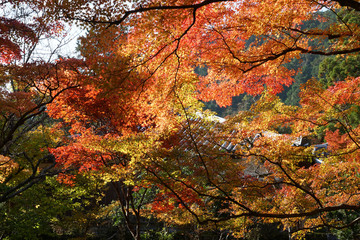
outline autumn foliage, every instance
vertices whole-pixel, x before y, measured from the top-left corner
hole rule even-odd
[[[357,17],[360,7],[358,1],[319,1],[301,0],[229,1],[225,0],[183,1],[136,1],[129,3],[106,1],[52,1],[27,3],[45,12],[44,19],[73,21],[86,29],[86,34],[79,39],[79,59],[61,58],[53,62],[35,61],[17,65],[12,63],[21,57],[21,49],[6,31],[11,31],[26,42],[37,41],[31,27],[12,19],[0,18],[1,83],[17,82],[12,92],[2,88],[0,100],[3,129],[0,145],[3,149],[26,121],[46,114],[53,121],[46,128],[57,136],[56,141],[42,145],[46,155],[55,157],[59,181],[72,187],[83,174],[90,173],[116,189],[119,205],[126,225],[134,239],[140,239],[140,224],[143,217],[154,217],[169,224],[199,224],[202,229],[229,230],[234,237],[244,237],[255,223],[278,223],[295,238],[320,229],[341,229],[356,225],[359,219],[339,219],[332,215],[346,210],[356,215],[359,210],[359,142],[360,126],[357,118],[360,107],[360,77],[350,77],[327,88],[314,78],[301,87],[299,106],[286,106],[277,95],[293,83],[293,76],[300,70],[289,68],[287,64],[305,54],[313,54],[325,56],[355,54],[360,51],[358,22],[339,17],[339,8],[345,7]],[[201,101],[215,100],[220,106],[230,106],[232,97],[245,93],[262,97],[247,111],[240,112],[222,122],[207,111],[202,111]],[[21,166],[4,150],[0,154],[0,184]],[[325,28],[306,28],[303,23],[311,21],[328,21],[318,11],[329,11],[339,19]],[[56,23],[45,28],[48,34],[58,35],[64,25]],[[193,73],[196,66],[207,67],[208,73],[205,77]],[[311,140],[308,145],[295,144],[302,136]],[[39,169],[32,164],[34,177]],[[314,144],[325,143],[321,148]]]
[[[316,80],[311,80],[302,88],[300,107],[286,106],[275,95],[292,83],[295,72],[284,65],[302,54],[334,55],[359,52],[358,25],[338,21],[328,29],[305,29],[301,27],[304,22],[313,19],[314,13],[324,8],[335,13],[339,5],[334,1],[268,1],[219,1],[159,3],[151,1],[145,5],[135,5],[134,12],[120,6],[116,16],[108,17],[93,9],[94,18],[85,17],[84,9],[76,7],[63,13],[69,18],[96,25],[82,40],[81,51],[87,65],[80,87],[66,92],[49,106],[49,112],[52,117],[63,119],[63,127],[70,126],[68,144],[51,151],[63,167],[75,167],[80,171],[110,171],[117,180],[132,186],[159,189],[152,203],[142,206],[145,215],[151,214],[175,224],[194,222],[231,229],[235,236],[243,236],[245,228],[259,218],[265,223],[280,221],[284,228],[301,235],[310,230],[326,227],[340,228],[350,223],[329,218],[328,213],[340,210],[358,210],[358,200],[357,123],[349,123],[347,117],[358,105],[358,78],[351,78],[325,90]],[[216,100],[220,106],[231,105],[231,97],[244,93],[264,95],[251,109],[214,127],[206,117],[196,121],[196,100]],[[315,136],[320,132],[329,146],[320,156],[310,147],[292,147],[293,142],[300,136]],[[202,78],[193,73],[194,66],[206,66],[210,73]],[[331,39],[329,48],[310,43]],[[279,128],[288,127],[290,134],[279,134]],[[178,136],[186,128],[190,137]],[[223,147],[224,143],[236,146],[230,150]]]

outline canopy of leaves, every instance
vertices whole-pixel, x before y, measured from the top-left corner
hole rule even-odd
[[[20,1],[44,13],[41,23],[52,20],[64,19],[77,22],[88,30],[79,43],[80,59],[59,59],[55,62],[33,61],[16,62],[20,52],[18,41],[27,43],[29,37],[18,20],[10,24],[5,17],[0,26],[0,36],[7,39],[1,74],[0,160],[4,167],[0,167],[1,201],[7,201],[21,194],[46,176],[49,169],[39,167],[46,160],[56,159],[59,182],[75,187],[84,174],[91,173],[95,181],[112,184],[116,192],[119,210],[134,240],[140,238],[141,217],[153,217],[170,224],[200,224],[203,229],[218,229],[230,231],[234,237],[244,237],[254,224],[280,222],[283,229],[288,229],[296,237],[321,228],[346,228],[357,224],[359,218],[333,218],[341,210],[356,215],[359,210],[359,122],[352,120],[359,108],[359,78],[355,69],[347,69],[348,63],[357,59],[350,55],[360,51],[360,30],[356,17],[337,12],[341,5],[351,8],[357,13],[360,9],[358,1],[267,0],[263,1],[192,0],[176,1],[50,1]],[[304,55],[339,56],[344,59],[341,74],[324,75],[328,89],[309,76],[306,68],[299,82],[308,82],[301,88],[299,106],[285,106],[276,95],[293,83],[298,61],[312,62],[315,58]],[[201,105],[198,100],[206,101],[215,100],[219,106],[230,106],[232,97],[247,93],[254,96],[262,95],[249,111],[243,111],[225,122],[208,112],[200,113]],[[322,152],[311,147],[291,145],[300,137],[314,138],[317,132],[322,132],[328,148]],[[195,66],[207,66],[207,74],[194,74]],[[13,29],[15,40],[5,31],[5,27]],[[345,81],[327,80],[334,75]],[[286,129],[289,134],[280,134],[279,129]],[[314,14],[325,9],[327,14]],[[320,21],[329,24],[313,25]]]

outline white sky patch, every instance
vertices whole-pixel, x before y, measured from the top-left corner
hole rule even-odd
[[[77,45],[77,41],[79,37],[85,35],[86,31],[82,29],[74,24],[70,25],[69,23],[62,23],[64,27],[63,31],[59,33],[52,32],[46,33],[34,32],[39,36],[39,41],[34,44],[25,43],[24,39],[13,37],[10,34],[10,39],[19,45],[22,51],[23,58],[20,62],[16,61],[18,63],[26,63],[39,60],[47,62],[51,62],[55,60],[59,57],[78,57],[79,53],[76,51]],[[0,17],[7,19],[14,19],[31,27],[33,24],[37,24],[35,19],[42,18],[42,12],[34,11],[25,4],[19,4],[17,7],[10,3],[2,3],[0,11]],[[56,23],[49,23],[50,27],[51,25],[55,26],[54,30],[56,31]],[[43,31],[39,27],[37,31]]]
[[[66,24],[62,33],[62,36],[42,36],[39,43],[36,47],[33,54],[32,59],[37,60],[42,60],[47,62],[51,62],[60,57],[68,58],[73,57],[79,57],[79,53],[77,51],[77,46],[78,38],[85,35],[85,31],[75,25]]]

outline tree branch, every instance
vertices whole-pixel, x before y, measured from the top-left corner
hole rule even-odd
[[[349,7],[354,9],[358,11],[360,11],[360,2],[355,0],[331,0],[340,4],[340,6],[345,7]]]
[[[191,9],[196,10],[207,5],[214,3],[226,2],[230,2],[234,0],[206,0],[197,4],[196,4],[172,6],[163,6],[141,7],[140,5],[140,8],[127,11],[125,11],[123,16],[118,20],[112,21],[100,21],[93,19],[92,20],[86,19],[74,18],[67,16],[70,19],[76,20],[89,23],[96,24],[105,24],[114,25],[118,25],[124,22],[129,16],[133,14],[146,12],[150,11],[161,10],[172,10],[187,9]]]

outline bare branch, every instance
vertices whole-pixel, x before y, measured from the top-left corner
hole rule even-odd
[[[200,8],[213,3],[230,2],[234,0],[206,0],[197,4],[184,5],[180,5],[176,6],[177,5],[169,6],[163,6],[141,7],[133,10],[125,11],[124,15],[118,20],[112,21],[100,21],[93,19],[92,20],[86,19],[74,18],[67,16],[70,19],[76,20],[93,24],[101,24],[118,25],[123,23],[129,16],[133,14],[159,10],[171,10],[188,9],[192,9],[195,11]]]

